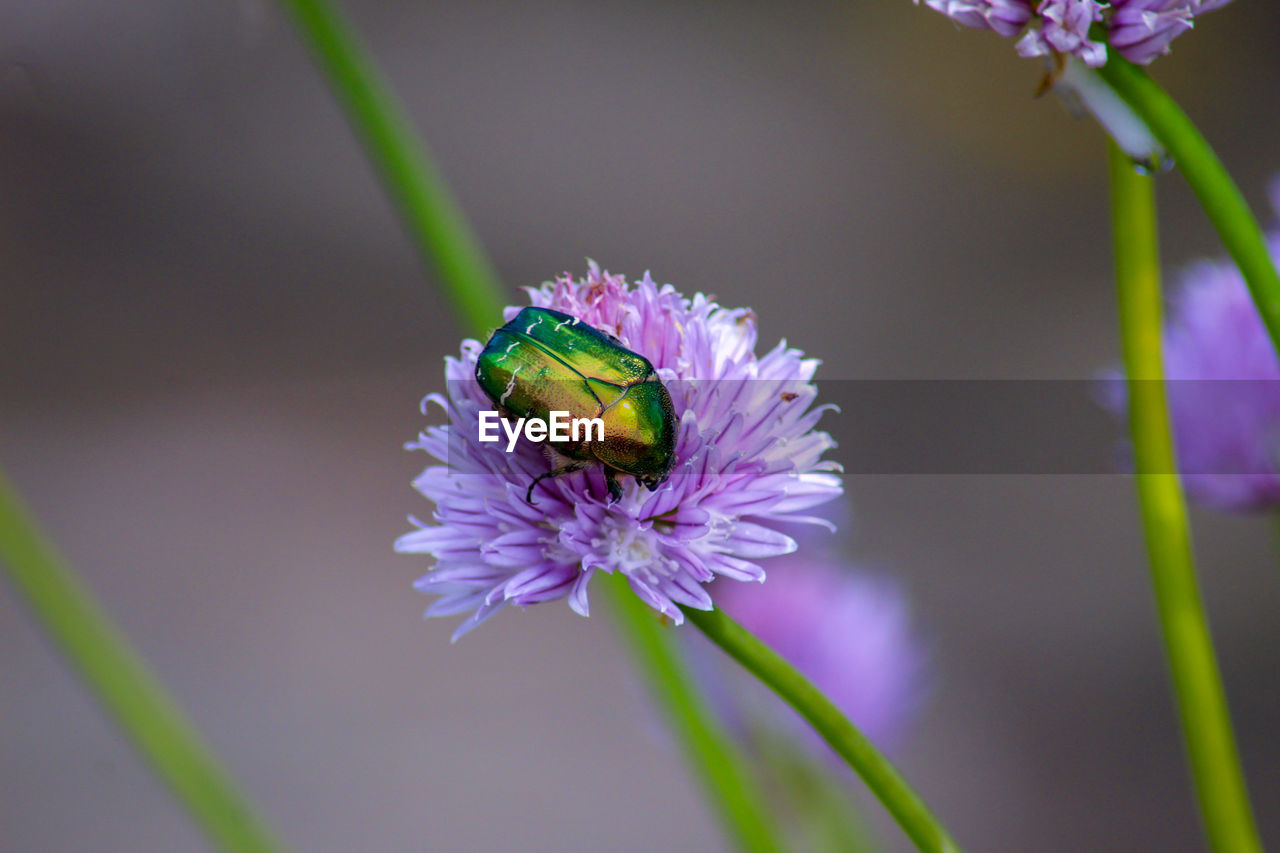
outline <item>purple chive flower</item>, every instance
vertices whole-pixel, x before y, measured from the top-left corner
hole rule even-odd
[[[1280,508],[1280,360],[1237,267],[1229,259],[1201,261],[1183,270],[1165,322],[1163,346],[1169,403],[1179,468],[1188,495],[1199,503],[1221,509],[1245,511]],[[1269,236],[1271,258],[1280,264],[1280,230]],[[1272,203],[1280,213],[1280,179],[1272,187]],[[1108,401],[1114,410],[1125,410],[1123,392]]]
[[[1237,267],[1230,260],[1202,261],[1186,270],[1165,330],[1164,349],[1167,377],[1172,381],[1169,395],[1178,457],[1188,494],[1202,503],[1224,509],[1249,510],[1280,507],[1280,360]],[[1272,259],[1280,264],[1280,233],[1272,233],[1269,242]]]
[[[481,341],[464,340],[459,358],[446,358],[447,394],[426,397],[446,411],[448,425],[430,427],[406,447],[424,450],[437,460],[415,480],[414,486],[436,505],[431,526],[411,518],[418,529],[397,539],[396,551],[433,555],[435,567],[414,585],[421,591],[440,596],[427,610],[428,617],[473,612],[454,635],[455,640],[510,603],[521,606],[562,598],[582,616],[588,613],[587,587],[595,571],[622,572],[640,599],[678,624],[684,620],[679,604],[709,611],[714,606],[705,584],[718,577],[760,582],[766,573],[756,560],[794,552],[797,542],[775,528],[781,522],[826,523],[803,513],[841,494],[838,464],[820,458],[835,442],[814,427],[827,406],[813,407],[817,389],[810,383],[818,362],[781,343],[762,356],[756,356],[756,322],[750,309],[725,309],[701,294],[686,299],[669,285],[657,286],[647,274],[632,287],[592,263],[583,281],[566,275],[528,291],[532,305],[560,310],[620,339],[622,345],[647,357],[671,394],[679,423],[674,467],[668,480],[651,492],[629,477],[621,476],[622,498],[611,503],[600,466],[540,482],[533,506],[524,498],[533,478],[554,466],[546,450],[522,439],[512,453],[478,440],[478,412],[494,408],[473,376]],[[511,320],[520,308],[508,307],[504,318]]]
[[[967,27],[990,29],[1005,37],[1023,34],[1017,45],[1018,54],[1027,57],[1056,55],[1076,57],[1091,67],[1100,67],[1106,63],[1108,44],[1133,63],[1144,64],[1169,51],[1169,44],[1177,35],[1191,28],[1196,15],[1225,5],[1230,0],[1117,0],[1107,3],[1094,0],[928,0],[925,4]],[[1096,23],[1102,27],[1102,42],[1092,38],[1089,31]]]
[[[927,653],[913,626],[908,600],[900,585],[890,577],[860,572],[829,556],[805,558],[801,553],[769,562],[769,582],[761,585],[735,584],[716,590],[719,606],[800,670],[857,725],[864,734],[883,749],[892,749],[916,718],[927,692]],[[794,715],[772,700],[763,715],[736,708],[730,716],[745,716],[803,730],[814,743],[817,737]]]

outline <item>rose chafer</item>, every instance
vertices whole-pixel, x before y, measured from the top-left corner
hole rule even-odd
[[[603,440],[547,440],[539,442],[570,461],[534,478],[525,497],[532,503],[532,491],[539,481],[581,469],[594,461],[602,464],[610,496],[615,500],[622,496],[616,475],[629,474],[653,491],[668,478],[674,459],[677,420],[671,398],[648,359],[624,347],[619,340],[566,313],[530,306],[494,333],[477,359],[476,377],[481,387],[504,416],[549,420],[551,411],[568,412],[571,418],[600,418],[604,423]]]

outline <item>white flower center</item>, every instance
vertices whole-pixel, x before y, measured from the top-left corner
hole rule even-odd
[[[609,562],[615,569],[627,574],[651,570],[661,557],[647,530],[631,519],[607,518],[601,527],[600,535],[592,539],[592,545],[600,553],[609,555]]]

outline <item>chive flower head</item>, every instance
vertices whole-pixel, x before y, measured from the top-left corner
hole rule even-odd
[[[549,450],[522,437],[512,451],[479,440],[479,412],[495,408],[474,376],[482,342],[465,339],[459,356],[446,358],[447,394],[431,394],[423,401],[442,408],[447,423],[429,427],[407,448],[424,451],[435,460],[414,481],[415,488],[435,505],[430,522],[410,517],[415,529],[396,540],[396,551],[433,556],[435,565],[414,586],[437,597],[427,610],[428,617],[470,613],[453,637],[461,636],[509,604],[523,606],[562,598],[584,617],[589,612],[588,585],[596,572],[622,572],[636,595],[677,624],[684,622],[681,606],[710,610],[714,605],[706,584],[717,578],[756,583],[766,576],[758,560],[794,552],[797,542],[777,527],[784,522],[827,523],[806,513],[842,493],[838,464],[821,458],[835,442],[815,426],[828,406],[814,406],[818,391],[811,381],[818,364],[784,342],[757,356],[756,318],[749,309],[726,309],[700,293],[690,298],[645,276],[632,284],[591,264],[584,279],[566,275],[527,291],[532,306],[557,310],[618,339],[621,346],[647,358],[670,393],[677,421],[674,461],[668,478],[651,491],[629,476],[618,477],[622,497],[612,499],[600,464],[538,482],[532,503],[526,499],[532,480],[558,466]],[[521,308],[508,307],[504,319],[511,322]]]

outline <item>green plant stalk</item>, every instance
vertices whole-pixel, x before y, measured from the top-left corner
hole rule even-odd
[[[597,584],[606,587],[623,636],[645,672],[651,689],[667,710],[668,720],[707,796],[719,813],[724,827],[740,849],[752,853],[767,853],[784,849],[747,764],[717,722],[682,665],[672,632],[660,623],[658,614],[636,596],[621,574],[608,575],[597,573]]]
[[[1169,153],[1198,199],[1229,253],[1239,268],[1276,349],[1280,354],[1280,277],[1270,255],[1263,233],[1241,193],[1215,153],[1177,103],[1140,68],[1111,50],[1109,61],[1098,71],[1103,80],[1124,99]]]
[[[1114,252],[1124,358],[1128,379],[1129,418],[1135,458],[1135,476],[1154,593],[1203,823],[1213,849],[1222,853],[1251,853],[1262,850],[1242,774],[1226,702],[1197,581],[1186,506],[1177,469],[1163,376],[1160,274],[1153,180],[1135,171],[1132,162],[1113,144],[1109,144]]]
[[[807,840],[806,848],[815,853],[877,853],[879,848],[856,803],[849,795],[847,781],[837,777],[825,758],[807,749],[797,749],[796,739],[765,725],[752,726],[752,743],[760,757],[760,764],[770,783],[767,787],[771,795],[779,800]]]
[[[863,780],[917,847],[926,853],[957,853],[960,849],[942,825],[889,761],[816,686],[779,655],[720,610],[706,611],[683,608],[687,618],[727,653],[768,686],[805,718],[833,749]]]
[[[492,266],[425,145],[412,130],[409,121],[337,6],[324,0],[281,0],[315,59],[395,203],[412,238],[425,261],[435,269],[440,282],[458,314],[481,335],[492,329],[502,316],[492,308],[505,305],[502,288]]]
[[[267,853],[285,850],[242,795],[199,734],[83,584],[38,528],[7,477],[0,471],[0,559],[17,590],[24,597],[33,615],[128,737],[218,848],[239,853]]]

